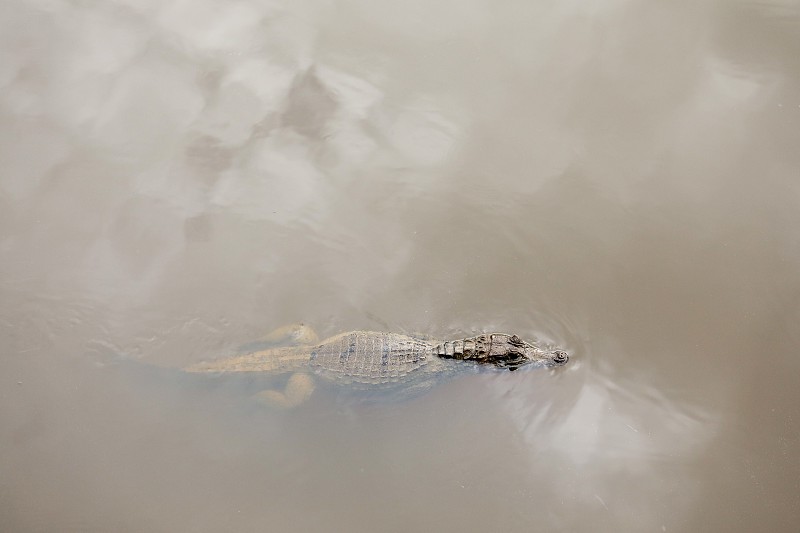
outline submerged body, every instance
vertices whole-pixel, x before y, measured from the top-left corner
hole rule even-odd
[[[379,387],[391,384],[411,389],[417,388],[454,372],[467,361],[513,370],[521,366],[530,364],[547,367],[560,366],[568,361],[568,355],[560,350],[547,350],[522,340],[515,335],[492,333],[469,338],[443,342],[393,333],[356,331],[340,334],[316,343],[316,333],[304,326],[282,328],[283,336],[298,338],[301,328],[309,345],[271,348],[193,365],[183,370],[193,373],[225,374],[229,373],[294,374],[284,392],[266,391],[260,397],[274,403],[292,405],[299,403],[313,391],[313,381],[307,373],[312,373],[337,384],[359,385],[363,387]]]

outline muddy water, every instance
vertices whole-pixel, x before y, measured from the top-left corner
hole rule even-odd
[[[379,6],[373,2],[85,2],[10,0],[0,13],[0,531],[797,531],[800,526],[800,246],[800,11],[796,2],[407,2]],[[236,385],[192,381],[170,368],[230,352],[285,323],[312,323],[322,335],[353,329],[378,329],[446,337],[499,329],[560,344],[573,354],[569,365],[556,371],[468,373],[410,401],[366,401],[323,387],[293,412],[257,408]]]

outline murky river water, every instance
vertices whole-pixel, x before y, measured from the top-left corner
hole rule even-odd
[[[799,531],[800,513],[800,4],[792,1],[429,2],[112,1],[6,0],[0,11],[0,531]],[[170,369],[229,352],[281,325],[299,320],[314,325],[323,336],[357,328],[418,333],[444,338],[504,330],[560,344],[573,354],[569,365],[556,371],[470,372],[412,400],[368,402],[321,387],[306,404],[288,412],[257,407],[234,387],[201,385]]]

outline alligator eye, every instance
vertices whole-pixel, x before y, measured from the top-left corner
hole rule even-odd
[[[510,339],[510,342],[515,343],[520,343],[521,341],[521,339],[516,335],[512,335]]]
[[[557,364],[563,364],[567,362],[568,361],[568,357],[567,353],[563,351],[558,350],[553,353],[553,362]]]

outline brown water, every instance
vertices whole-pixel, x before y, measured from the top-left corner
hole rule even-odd
[[[115,1],[6,0],[0,11],[0,532],[54,531],[796,531],[800,530],[800,6],[794,1],[640,2],[411,2]],[[280,325],[302,319],[326,335],[359,328],[449,337],[499,329],[562,344],[573,358],[559,371],[470,373],[409,402],[364,402],[324,388],[290,413],[256,407],[233,386],[211,387],[164,369],[227,353]]]

